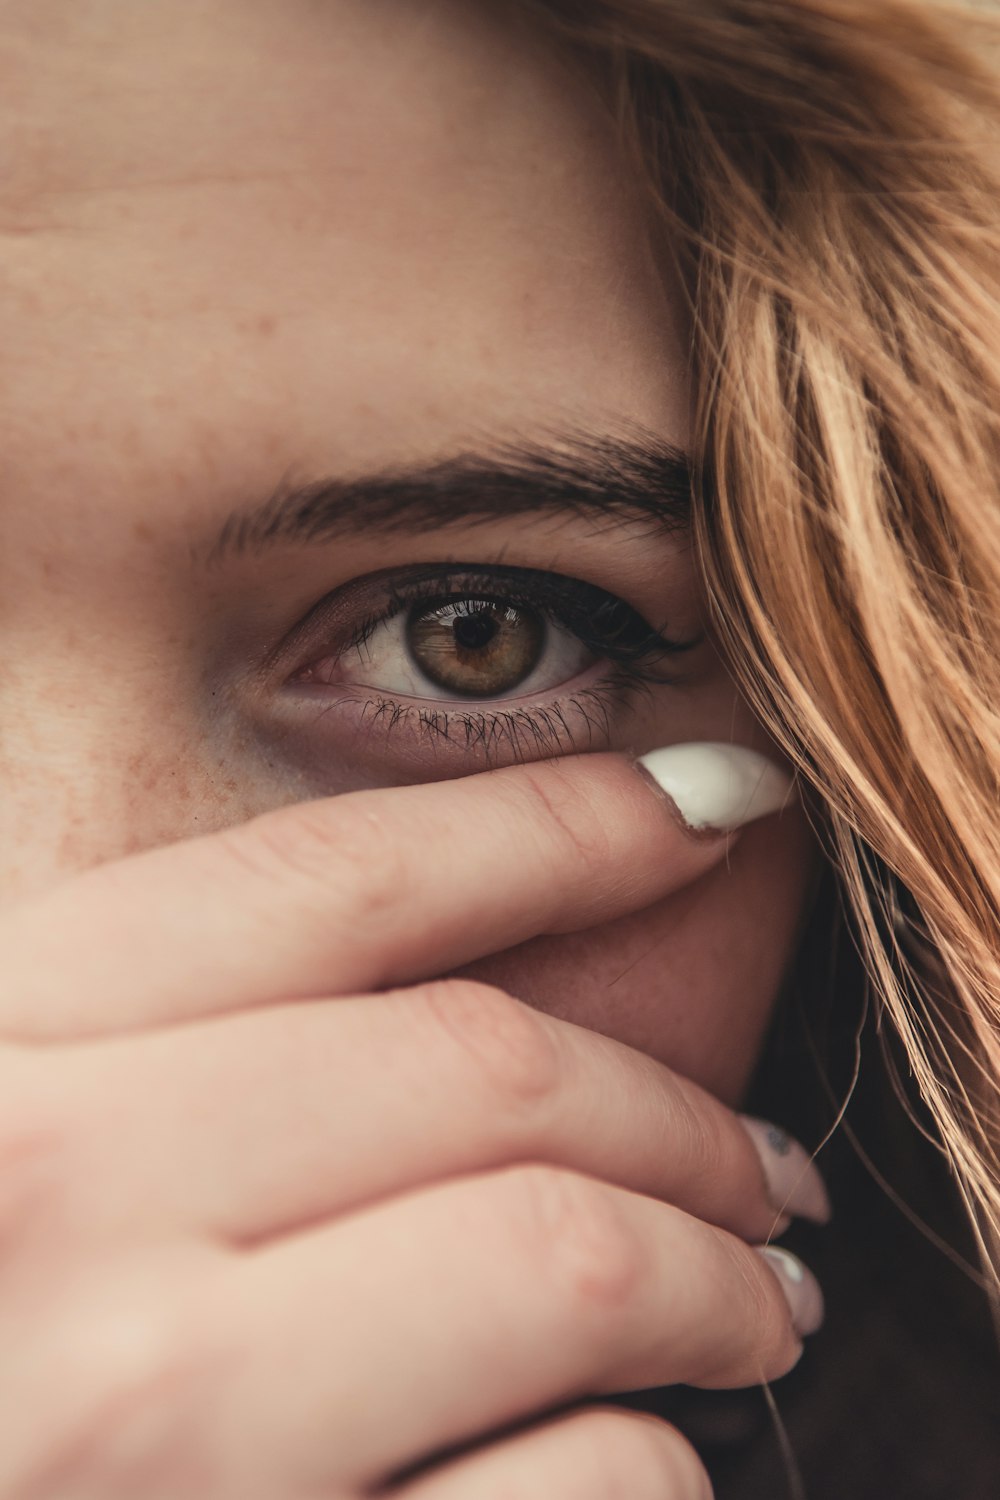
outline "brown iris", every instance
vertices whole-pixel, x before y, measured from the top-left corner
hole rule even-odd
[[[463,598],[416,611],[407,622],[407,644],[414,660],[426,677],[437,685],[459,696],[492,697],[514,691],[538,663],[545,641],[545,622],[538,613],[489,599]]]

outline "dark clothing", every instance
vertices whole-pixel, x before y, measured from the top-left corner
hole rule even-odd
[[[1000,1500],[1000,1359],[985,1296],[908,1225],[892,1236],[885,1234],[885,1212],[847,1201],[840,1194],[835,1229],[789,1232],[782,1242],[798,1252],[817,1273],[827,1299],[825,1327],[810,1340],[798,1368],[773,1386],[772,1393],[801,1484],[791,1474],[774,1419],[761,1390],[716,1393],[677,1389],[626,1398],[624,1403],[660,1413],[689,1435],[710,1471],[718,1500],[922,1500]]]
[[[836,1134],[819,1159],[834,1202],[834,1221],[824,1229],[795,1224],[782,1241],[814,1270],[825,1293],[827,1312],[824,1327],[809,1340],[798,1368],[771,1388],[798,1479],[789,1463],[763,1392],[703,1392],[679,1388],[624,1397],[620,1403],[660,1413],[687,1434],[703,1457],[721,1500],[1000,1500],[1000,1352],[986,1294],[906,1219],[864,1167],[843,1131]],[[979,1271],[973,1237],[941,1156],[925,1142],[887,1084],[881,1047],[868,1036],[862,1080],[847,1116],[865,1150],[905,1204]],[[779,1048],[769,1077],[759,1080],[752,1109],[792,1127],[806,1143],[822,1138],[784,1084],[777,1095],[774,1079],[788,1080],[792,1056]],[[816,1093],[815,1074],[798,1060],[805,1094]]]

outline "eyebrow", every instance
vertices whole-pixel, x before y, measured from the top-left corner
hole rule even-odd
[[[394,467],[358,477],[330,477],[294,484],[286,477],[261,504],[228,516],[206,558],[212,566],[234,556],[256,555],[280,545],[310,545],[353,536],[439,529],[487,519],[506,519],[536,512],[622,524],[647,522],[655,531],[680,531],[690,523],[694,476],[690,460],[681,449],[651,437],[621,439],[608,436],[572,436],[550,447],[540,443],[503,443],[479,453],[467,451],[423,466]]]

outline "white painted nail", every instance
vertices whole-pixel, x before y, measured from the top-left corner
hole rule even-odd
[[[737,1117],[749,1135],[760,1157],[768,1193],[768,1200],[783,1222],[788,1214],[804,1217],[820,1224],[826,1224],[831,1219],[831,1204],[822,1178],[809,1153],[780,1127],[770,1122],[743,1115]],[[781,1230],[775,1229],[775,1234],[787,1227],[787,1221]]]
[[[684,822],[692,829],[733,829],[779,810],[789,803],[793,794],[792,778],[773,761],[756,750],[723,742],[678,743],[640,756],[639,763],[674,802]]]
[[[756,1247],[758,1253],[767,1263],[775,1274],[789,1305],[793,1326],[801,1338],[816,1332],[822,1324],[824,1316],[824,1302],[822,1292],[815,1278],[799,1259],[783,1248],[768,1245]]]

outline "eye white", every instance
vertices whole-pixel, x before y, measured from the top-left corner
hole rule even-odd
[[[477,700],[456,696],[428,678],[413,659],[406,637],[408,610],[402,611],[375,627],[366,640],[343,656],[338,665],[338,675],[344,681],[388,693],[444,701],[472,702]],[[478,701],[494,702],[553,690],[571,681],[595,661],[594,655],[573,633],[542,615],[543,643],[537,664],[527,676],[508,691]]]

